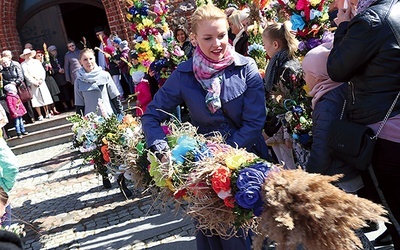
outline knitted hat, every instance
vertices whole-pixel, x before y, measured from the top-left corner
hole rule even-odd
[[[121,49],[125,49],[124,48],[128,47],[128,41],[124,40],[125,41],[121,41],[119,45],[120,50]]]
[[[114,47],[110,46],[106,46],[104,49],[105,52],[109,54],[113,54],[115,50]]]
[[[4,89],[6,92],[17,93],[17,89],[15,85],[13,84],[8,84],[4,86]]]
[[[30,54],[32,58],[33,57],[36,55],[36,51],[34,50],[28,49],[24,49],[22,54],[19,56],[22,58],[24,58],[24,56]]]
[[[137,71],[132,74],[132,79],[134,83],[138,83],[141,82],[141,81],[145,75],[146,74],[142,71]]]
[[[111,42],[118,44],[119,45],[122,41],[122,39],[118,37],[114,37],[113,41]]]
[[[51,51],[57,50],[56,46],[54,45],[52,45],[48,47],[48,52],[52,52]]]

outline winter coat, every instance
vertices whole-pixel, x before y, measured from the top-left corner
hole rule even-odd
[[[391,26],[400,34],[400,2],[393,0],[378,0],[365,11],[357,15],[349,22],[341,22],[335,34],[334,45],[329,56],[327,66],[328,74],[333,81],[342,82],[350,81],[350,85],[347,110],[352,121],[362,124],[371,124],[382,121],[400,89],[400,37],[396,41],[396,37],[392,31]],[[400,102],[397,103],[390,117],[392,117],[400,114]],[[391,12],[390,9],[391,3],[394,3]]]
[[[67,82],[65,78],[65,73],[59,73],[59,71],[64,65],[64,64],[60,57],[58,57],[50,56],[50,61],[53,71],[53,77],[56,82],[58,86],[63,86],[67,84]]]
[[[223,107],[213,114],[209,111],[205,103],[206,92],[201,85],[196,79],[193,72],[193,58],[181,63],[155,95],[153,101],[148,105],[147,110],[142,117],[143,128],[148,146],[154,146],[161,140],[165,140],[165,135],[159,124],[170,116],[158,109],[171,113],[175,110],[176,106],[185,103],[189,110],[192,124],[198,128],[198,133],[205,134],[217,131],[226,136],[226,142],[231,145],[255,151],[262,157],[268,159],[268,150],[261,134],[265,119],[266,114],[265,109],[265,96],[263,83],[254,60],[250,58],[242,56],[238,53],[234,53],[235,60],[231,65],[226,68],[222,77],[221,92],[220,96]],[[227,115],[224,115],[222,109],[226,110]]]
[[[360,173],[355,169],[338,160],[332,159],[329,154],[328,135],[329,137],[328,130],[332,121],[336,120],[340,120],[341,113],[345,99],[347,84],[343,84],[323,95],[316,104],[312,114],[313,126],[312,130],[313,138],[310,155],[306,167],[306,172],[317,173],[327,175],[344,174],[344,177],[339,180],[341,181],[346,181],[355,177]]]
[[[78,106],[84,107],[84,115],[93,112],[97,113],[101,116],[100,110],[98,110],[98,100],[101,99],[103,103],[105,111],[108,115],[114,114],[114,110],[110,101],[115,98],[119,97],[119,92],[110,74],[106,71],[105,71],[100,67],[95,68],[92,72],[87,73],[83,67],[78,71],[78,76],[76,80],[74,85],[75,97],[75,105]]]
[[[24,81],[24,77],[21,66],[18,62],[14,61],[11,61],[9,67],[2,67],[1,73],[2,73],[3,80],[3,84],[4,86],[11,83],[16,83],[14,84],[18,85]]]
[[[18,94],[14,93],[7,93],[6,98],[6,102],[9,109],[10,116],[14,119],[18,117],[22,117],[23,115],[27,113],[27,112]]]
[[[137,95],[137,100],[138,104],[136,105],[141,109],[136,109],[136,115],[141,117],[146,110],[149,103],[151,102],[152,98],[150,90],[150,86],[148,81],[146,80],[142,80],[142,81],[138,83],[135,87],[135,92]]]
[[[73,52],[69,51],[65,54],[64,61],[65,78],[67,82],[71,82],[73,85],[75,81],[76,80],[78,71],[81,67],[81,65],[79,61],[79,58],[80,50],[77,49]]]

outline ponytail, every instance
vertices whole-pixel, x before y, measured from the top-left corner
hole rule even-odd
[[[279,42],[282,47],[287,49],[289,57],[294,57],[298,49],[298,45],[299,43],[295,36],[291,31],[291,25],[290,21],[286,21],[283,23],[276,23],[270,24],[264,29],[263,33],[263,37],[268,38],[266,39],[276,40]]]

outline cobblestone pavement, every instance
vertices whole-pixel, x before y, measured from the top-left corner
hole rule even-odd
[[[72,144],[68,143],[57,146],[24,154],[18,156],[20,167],[20,172],[15,186],[11,193],[13,212],[13,219],[16,223],[25,224],[26,235],[23,239],[26,250],[49,249],[105,249],[109,250],[118,249],[146,249],[163,250],[196,249],[192,221],[176,212],[172,205],[164,209],[160,209],[157,202],[152,199],[149,194],[136,192],[134,198],[127,200],[120,192],[115,182],[112,183],[113,188],[109,190],[103,189],[101,181],[95,174],[92,166],[84,165],[76,152],[70,148]],[[381,226],[379,230],[366,234],[371,240],[377,237],[385,229]],[[390,250],[394,247],[376,248],[376,249]]]
[[[11,194],[13,198],[12,203],[13,219],[25,224],[25,230],[27,234],[23,239],[26,249],[188,249],[195,249],[194,232],[191,220],[180,216],[171,206],[164,209],[157,208],[157,201],[152,200],[150,195],[136,192],[135,198],[127,200],[120,192],[116,182],[112,183],[113,189],[105,190],[102,186],[101,180],[95,175],[92,166],[82,165],[82,161],[72,149],[70,143],[58,146],[25,154],[19,155],[20,171],[17,182]]]

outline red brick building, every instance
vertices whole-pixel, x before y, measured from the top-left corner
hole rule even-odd
[[[95,26],[103,26],[106,31],[115,33],[125,39],[130,40],[133,34],[129,31],[130,24],[126,20],[125,16],[127,12],[127,0],[45,0],[0,0],[1,21],[0,32],[0,41],[1,51],[7,49],[12,51],[16,59],[23,49],[23,45],[28,42],[33,44],[35,49],[42,49],[43,43],[49,45],[53,44],[57,46],[60,53],[64,53],[66,49],[65,45],[68,39],[72,39],[79,45],[83,36],[87,39],[90,47],[98,46],[94,31]],[[169,0],[170,11],[168,15],[169,21],[172,27],[178,24],[187,24],[187,20],[195,8],[195,0]],[[153,4],[154,0],[149,1]]]

